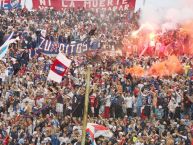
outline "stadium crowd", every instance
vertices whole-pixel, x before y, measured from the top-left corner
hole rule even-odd
[[[97,145],[171,145],[193,145],[193,94],[193,58],[185,55],[179,56],[180,61],[183,65],[185,70],[183,74],[173,74],[172,76],[158,77],[144,76],[146,77],[136,77],[131,74],[126,74],[125,69],[136,65],[140,65],[145,68],[149,68],[152,64],[161,58],[154,56],[144,56],[140,58],[133,56],[125,57],[118,55],[112,55],[99,52],[90,55],[86,54],[79,56],[70,56],[73,60],[67,75],[65,75],[61,84],[46,80],[53,58],[42,54],[37,54],[31,59],[29,49],[35,49],[40,29],[46,30],[46,39],[63,43],[69,43],[76,40],[83,40],[92,29],[97,31],[91,36],[100,39],[104,50],[123,48],[122,42],[124,35],[138,28],[137,24],[138,14],[131,15],[129,11],[102,11],[96,13],[82,9],[78,11],[71,10],[67,10],[63,12],[57,12],[53,10],[30,11],[24,10],[1,11],[1,36],[0,41],[2,45],[7,34],[13,31],[15,32],[14,37],[20,36],[19,42],[11,45],[8,53],[5,58],[1,60],[0,89],[0,144],[7,145],[68,145],[81,143],[81,132],[85,90],[85,77],[88,64],[92,67],[91,74],[91,86],[89,98],[89,112],[88,121],[106,126],[113,132],[113,137],[109,139],[101,136],[95,140]],[[87,145],[91,143],[87,134]]]

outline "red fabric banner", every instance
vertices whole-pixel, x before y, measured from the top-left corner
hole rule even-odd
[[[115,10],[117,9],[121,10],[130,9],[134,9],[135,7],[135,1],[137,0],[33,0],[33,8],[36,9],[47,7],[49,7],[53,8],[57,10],[60,10],[68,8],[75,8],[73,9],[82,8],[88,9],[95,8],[93,9],[102,8],[106,8]]]

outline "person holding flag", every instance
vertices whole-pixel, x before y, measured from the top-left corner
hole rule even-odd
[[[53,63],[51,67],[50,71],[48,75],[48,79],[47,77],[48,80],[52,80],[58,83],[60,83],[62,81],[62,77],[66,74],[67,74],[67,70],[70,66],[71,64],[71,60],[66,57],[63,53],[59,53]]]

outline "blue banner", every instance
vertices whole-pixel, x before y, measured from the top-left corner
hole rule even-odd
[[[100,48],[100,42],[98,41],[92,41],[88,39],[83,40],[85,41],[81,41],[77,42],[73,41],[69,44],[60,43],[47,40],[42,37],[41,36],[38,47],[38,51],[48,55],[53,54],[59,54],[57,53],[61,52],[67,55],[73,55],[83,53],[89,50],[94,50]]]
[[[20,0],[0,0],[0,9],[4,9],[8,10],[17,8],[21,8],[21,5]]]

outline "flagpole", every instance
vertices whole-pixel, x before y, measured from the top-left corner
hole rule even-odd
[[[87,68],[86,83],[86,92],[85,97],[84,110],[83,121],[82,134],[82,138],[81,145],[85,145],[86,137],[86,131],[87,123],[88,109],[89,96],[90,86],[90,71],[91,69],[89,65]]]

